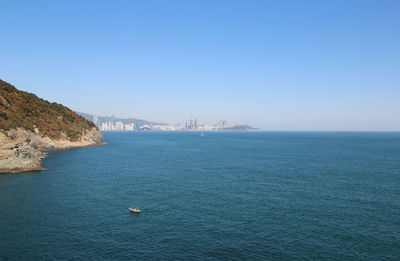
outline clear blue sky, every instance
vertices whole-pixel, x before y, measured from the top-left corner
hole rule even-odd
[[[175,123],[197,116],[201,123],[214,123],[222,118],[232,123],[243,123],[267,130],[400,130],[400,0],[290,1],[218,1],[147,1],[1,1],[0,78],[13,84],[19,89],[32,92],[45,99],[61,103],[75,110],[100,115],[113,115],[121,117],[134,117],[157,121]]]

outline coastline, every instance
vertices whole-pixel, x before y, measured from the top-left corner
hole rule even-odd
[[[103,141],[103,137],[96,127],[85,132],[78,141],[71,141],[67,139],[54,140],[46,136],[41,136],[37,133],[31,132],[21,128],[0,134],[0,174],[38,171],[43,170],[42,165],[42,159],[48,156],[47,152],[69,149],[88,147],[93,147],[108,144]]]
[[[39,171],[43,170],[43,167],[41,166],[34,168],[21,168],[5,169],[1,169],[0,171],[0,175],[5,174],[23,173],[30,172]]]
[[[0,175],[3,174],[7,174],[24,173],[28,172],[41,171],[45,169],[42,166],[42,160],[39,161],[39,166],[37,166],[29,168],[22,168],[18,167],[16,168],[0,169]],[[96,144],[68,147],[69,148],[52,149],[44,152],[38,157],[42,158],[40,159],[47,158],[48,154],[46,153],[59,150],[66,150],[83,148],[90,147],[95,147],[109,144],[106,142],[101,142],[103,143]]]

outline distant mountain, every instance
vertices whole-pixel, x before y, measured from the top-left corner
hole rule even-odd
[[[230,126],[222,128],[222,130],[229,131],[255,131],[259,129],[255,128],[254,128],[248,125],[232,125],[234,126]]]
[[[135,128],[135,129],[139,129],[141,127],[146,125],[150,126],[157,125],[169,125],[165,123],[161,123],[153,122],[141,119],[131,118],[117,118],[113,116],[98,116],[80,112],[76,112],[77,114],[94,123],[95,123],[98,128],[100,128],[102,123],[107,123],[112,122],[110,123],[115,124],[117,122],[121,122],[124,124],[134,124]]]

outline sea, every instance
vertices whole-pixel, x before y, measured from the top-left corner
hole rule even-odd
[[[51,152],[43,161],[44,171],[0,175],[0,260],[400,260],[400,133],[348,132],[204,132],[204,136],[198,132],[104,132],[107,145]],[[128,208],[136,206],[143,211],[139,214],[130,213]]]

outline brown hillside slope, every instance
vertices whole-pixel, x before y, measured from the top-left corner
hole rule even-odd
[[[68,108],[60,104],[52,103],[37,97],[36,95],[18,90],[13,86],[4,81],[0,80],[0,173],[9,172],[15,172],[37,170],[41,170],[41,159],[43,152],[54,149],[61,149],[92,146],[102,144],[103,137],[95,125],[91,122],[76,114]]]
[[[18,90],[10,84],[4,81],[0,80],[0,129],[5,130],[15,129],[18,127],[34,132],[37,127],[41,134],[54,139],[58,139],[62,138],[62,132],[72,141],[78,140],[85,130],[89,130],[96,127],[93,123],[76,114],[68,108],[60,104],[55,103],[51,103],[43,99],[39,98],[34,94]]]

